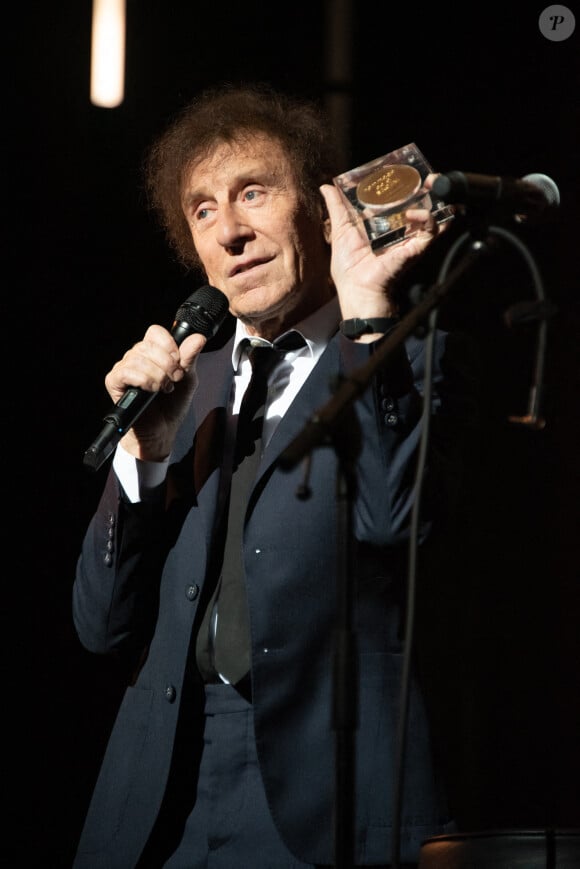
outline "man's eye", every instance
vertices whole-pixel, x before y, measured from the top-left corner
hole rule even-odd
[[[195,213],[194,217],[195,217],[196,221],[204,220],[208,215],[209,213],[209,209],[207,208],[199,208]]]
[[[249,190],[247,190],[244,194],[244,198],[247,200],[254,201],[259,197],[260,193],[260,191],[253,189]]]

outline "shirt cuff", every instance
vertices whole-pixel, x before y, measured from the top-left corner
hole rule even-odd
[[[123,489],[128,500],[132,503],[139,503],[147,499],[147,494],[164,482],[169,464],[169,459],[159,462],[146,462],[138,459],[129,453],[119,444],[116,449],[112,465],[118,480]]]

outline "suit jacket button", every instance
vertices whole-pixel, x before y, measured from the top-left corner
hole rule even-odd
[[[189,601],[192,601],[196,599],[199,593],[199,588],[197,584],[193,583],[186,587],[186,596]]]
[[[386,412],[390,412],[395,410],[395,400],[391,397],[386,397],[381,400],[381,406],[382,410]]]
[[[173,703],[176,697],[176,690],[174,686],[170,684],[167,684],[164,691],[165,698],[168,702]]]

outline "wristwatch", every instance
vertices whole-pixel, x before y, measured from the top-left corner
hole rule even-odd
[[[367,319],[355,318],[342,321],[339,327],[341,333],[347,338],[354,339],[364,334],[382,333],[385,334],[395,327],[399,321],[399,317],[384,317],[382,318],[371,318]]]

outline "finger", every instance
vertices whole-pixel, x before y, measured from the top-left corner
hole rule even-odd
[[[429,224],[434,220],[433,216],[430,210],[425,208],[410,208],[406,210],[405,214],[408,220],[418,223]]]
[[[441,173],[429,173],[425,178],[423,183],[424,189],[431,190],[434,182],[438,178]]]
[[[320,190],[325,202],[330,220],[333,233],[335,233],[343,227],[348,226],[352,223],[351,216],[348,210],[340,192],[335,186],[329,184],[321,185]]]
[[[163,388],[167,381],[181,378],[179,350],[171,335],[160,326],[152,326],[147,331],[142,341],[138,342],[113,366],[106,379],[107,388],[122,392],[126,387],[133,386],[152,391],[158,391]]]
[[[177,359],[179,358],[179,352],[174,338],[170,332],[164,327],[155,324],[149,326],[141,342],[144,348],[149,348],[153,354],[158,350],[170,355]]]
[[[409,209],[406,213],[406,218],[408,222],[407,230],[407,234],[414,234],[423,237],[434,237],[438,235],[439,231],[439,225],[435,217],[427,209]]]

